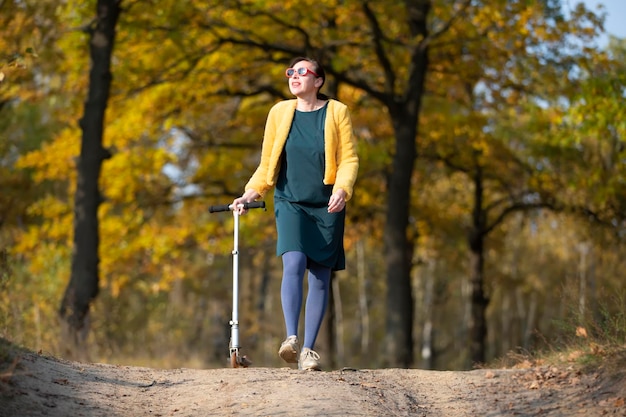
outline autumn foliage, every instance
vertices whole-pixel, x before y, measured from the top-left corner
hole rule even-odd
[[[339,365],[385,366],[386,300],[385,215],[398,200],[388,198],[397,140],[401,98],[413,86],[411,53],[419,45],[428,48],[428,64],[415,136],[416,163],[409,175],[407,230],[408,283],[414,305],[410,313],[414,366],[451,369],[472,367],[480,351],[485,361],[517,349],[541,349],[562,339],[560,321],[612,316],[599,314],[609,294],[623,294],[625,197],[626,79],[626,43],[614,38],[608,46],[598,44],[602,18],[580,5],[556,1],[432,1],[427,19],[429,39],[419,38],[407,20],[405,2],[381,1],[140,0],[122,2],[112,66],[113,78],[102,145],[112,154],[103,164],[99,185],[104,198],[99,208],[100,293],[91,308],[89,344],[92,359],[177,366],[223,366],[227,351],[231,276],[232,216],[207,213],[209,205],[227,203],[240,194],[258,161],[266,113],[273,103],[289,96],[283,68],[294,55],[316,55],[327,65],[327,90],[351,108],[362,166],[348,213],[348,269],[335,276],[331,319],[319,350]],[[87,28],[93,23],[94,1],[61,1],[0,1],[0,305],[0,334],[32,348],[59,353],[58,308],[71,271],[74,196],[81,132],[78,124],[88,88],[89,61]],[[267,212],[248,213],[241,224],[242,339],[258,365],[279,364],[274,351],[284,335],[280,318],[280,262],[276,257],[271,195]],[[484,344],[471,351],[476,316],[484,314]]]

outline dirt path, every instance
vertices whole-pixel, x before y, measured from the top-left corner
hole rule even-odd
[[[19,354],[13,368],[0,372],[0,417],[73,416],[141,417],[232,416],[425,416],[433,417],[498,416],[626,416],[624,379],[602,377],[598,374],[581,374],[572,370],[544,367],[519,370],[479,370],[464,372],[452,372],[394,369],[368,370],[338,370],[330,372],[307,372],[289,368],[189,369],[160,370],[147,368],[71,362],[26,352]]]

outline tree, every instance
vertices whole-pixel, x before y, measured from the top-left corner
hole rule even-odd
[[[102,200],[99,188],[99,181],[102,162],[110,157],[110,153],[102,147],[102,140],[105,123],[105,112],[108,101],[111,82],[111,61],[114,45],[116,24],[121,10],[121,0],[98,0],[96,7],[96,19],[87,30],[90,36],[90,51],[91,63],[88,97],[85,103],[83,118],[79,121],[82,132],[81,151],[77,165],[78,179],[75,195],[74,226],[74,247],[72,258],[71,278],[66,289],[59,311],[68,328],[71,343],[78,347],[83,346],[87,328],[87,321],[90,305],[97,295],[99,288],[99,233],[98,208]]]
[[[441,82],[432,89],[444,97],[454,114],[441,129],[424,141],[426,156],[443,161],[452,172],[464,172],[473,192],[468,201],[466,230],[469,261],[468,272],[470,314],[467,322],[470,348],[469,358],[472,364],[484,363],[487,353],[487,308],[490,302],[485,273],[485,252],[489,235],[515,212],[542,208],[561,209],[558,199],[557,177],[547,173],[536,161],[546,157],[545,148],[537,154],[538,146],[543,140],[546,116],[545,103],[555,103],[572,96],[579,81],[572,73],[573,68],[585,66],[591,52],[571,41],[576,38],[588,43],[596,36],[599,25],[596,16],[579,7],[570,19],[564,18],[559,1],[529,3],[516,1],[507,3],[485,2],[469,9],[447,35],[463,39],[463,44],[442,39],[442,49],[434,45],[433,78]],[[457,63],[448,68],[450,55]],[[528,114],[537,114],[536,118],[529,118]]]
[[[429,30],[427,21],[431,7],[430,0],[424,0],[415,2],[405,1],[408,30],[409,47],[405,51],[408,56],[408,69],[402,91],[396,90],[397,74],[390,58],[384,47],[386,37],[378,20],[367,3],[363,3],[363,10],[375,35],[375,55],[384,74],[384,88],[379,90],[370,86],[360,86],[368,93],[379,100],[388,109],[395,136],[395,150],[388,178],[387,212],[384,235],[385,257],[387,280],[386,353],[389,365],[409,367],[413,362],[413,316],[414,310],[411,280],[411,271],[414,236],[408,236],[409,220],[409,206],[415,162],[417,155],[416,145],[417,129],[426,76],[428,70]],[[351,80],[344,74],[340,74],[338,78],[344,82],[359,85],[358,80]]]
[[[32,197],[42,190],[35,190],[32,178],[32,173],[15,169],[20,156],[39,147],[49,134],[48,130],[55,123],[46,123],[53,111],[45,100],[45,95],[39,91],[46,89],[39,77],[47,63],[40,61],[38,50],[42,50],[43,58],[49,55],[44,45],[45,39],[53,39],[59,35],[54,26],[54,19],[35,19],[34,10],[39,10],[46,13],[56,6],[51,2],[5,1],[0,4],[0,90],[0,187],[3,191],[0,201],[0,231],[23,222],[26,216],[26,207],[32,203]],[[0,236],[0,253],[6,250],[6,242]]]

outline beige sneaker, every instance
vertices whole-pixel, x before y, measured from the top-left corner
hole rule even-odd
[[[283,341],[280,347],[278,354],[285,362],[290,363],[298,363],[298,356],[299,346],[297,337],[294,335],[288,337],[285,341]]]
[[[308,348],[304,348],[301,353],[300,356],[299,368],[303,370],[314,370],[319,371],[321,370],[320,357],[316,352]]]

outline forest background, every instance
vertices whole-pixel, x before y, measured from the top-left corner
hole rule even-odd
[[[290,97],[283,71],[293,56],[314,56],[325,65],[328,76],[325,92],[349,105],[362,159],[354,199],[350,201],[345,241],[348,269],[333,275],[331,302],[318,349],[330,366],[462,369],[509,354],[552,349],[578,335],[625,342],[626,320],[624,271],[626,198],[625,146],[626,42],[613,37],[607,46],[598,46],[604,18],[581,5],[553,0],[364,1],[360,0],[96,1],[4,1],[0,2],[0,336],[34,349],[61,356],[102,362],[169,367],[224,367],[228,352],[232,275],[232,215],[208,213],[209,205],[227,203],[240,194],[259,159],[265,117],[273,102]],[[64,308],[68,288],[85,278],[72,268],[77,251],[74,214],[91,67],[90,48],[104,44],[98,33],[100,5],[120,6],[111,65],[112,82],[106,108],[102,154],[91,155],[100,161],[98,214],[97,293],[82,300],[89,310],[75,322]],[[241,333],[243,347],[257,366],[277,366],[276,348],[284,337],[279,291],[281,266],[276,254],[271,194],[266,200],[268,211],[252,211],[243,218],[240,231]]]

